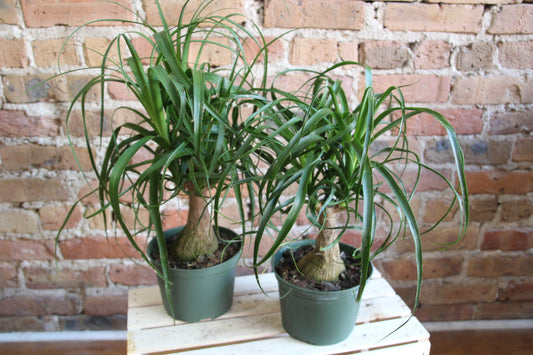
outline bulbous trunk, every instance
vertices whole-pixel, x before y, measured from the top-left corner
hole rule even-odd
[[[336,225],[338,209],[334,207],[326,208],[325,215],[320,215],[320,222],[323,228],[318,235],[316,240],[314,249],[303,257],[298,261],[298,267],[303,274],[310,279],[317,281],[334,281],[338,280],[339,274],[345,271],[345,266],[340,254],[340,249],[338,243],[325,250],[322,249],[333,243],[338,236]]]
[[[189,195],[189,207],[187,223],[178,236],[172,247],[173,255],[182,261],[192,261],[201,256],[214,253],[218,246],[218,241],[214,229],[208,202],[206,191],[203,192],[204,196],[200,196],[192,194]]]

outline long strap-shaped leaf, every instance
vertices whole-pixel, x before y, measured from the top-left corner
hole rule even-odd
[[[116,162],[110,174],[109,181],[109,201],[114,211],[120,211],[120,187],[123,177],[127,170],[129,162],[140,149],[154,137],[148,136],[141,139],[126,150],[123,153]],[[149,264],[151,264],[144,251],[139,246],[135,240],[124,220],[121,213],[116,214],[116,219],[121,228],[136,251],[138,251],[145,261]]]
[[[413,313],[416,311],[419,301],[423,271],[422,262],[422,250],[420,234],[414,213],[411,208],[409,201],[403,190],[396,181],[386,166],[376,162],[373,162],[372,167],[382,176],[396,198],[399,207],[403,213],[410,229],[415,249],[415,258],[417,266],[417,283],[415,300],[415,304],[413,308]]]

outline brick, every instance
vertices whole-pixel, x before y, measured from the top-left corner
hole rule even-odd
[[[41,332],[55,330],[59,330],[50,324],[55,324],[55,316],[43,316],[39,317],[29,316],[17,316],[13,317],[0,317],[0,331],[5,333],[10,332]]]
[[[0,180],[0,202],[18,202],[41,201],[64,201],[68,199],[70,194],[68,188],[62,179],[58,178],[43,179],[37,178],[18,178],[13,179],[8,179]]]
[[[79,295],[63,290],[55,290],[47,292],[41,290],[37,293],[29,292],[22,294],[18,294],[6,296],[0,298],[0,316],[33,316],[60,315],[75,314],[79,313]]]
[[[72,111],[67,121],[66,113],[61,119],[62,128],[68,129],[68,133],[73,137],[85,137],[86,133],[91,138],[98,137],[101,135],[104,137],[110,136],[112,127],[115,128],[127,122],[137,123],[141,122],[139,116],[128,110],[123,109],[113,110],[105,111],[102,120],[100,111],[93,111],[89,110],[85,111],[85,117],[83,120],[81,111]],[[131,134],[132,130],[122,129],[119,134],[124,135]]]
[[[48,76],[40,73],[35,75],[8,75],[5,79],[4,93],[7,101],[14,103],[25,103],[40,102],[52,100],[63,102],[69,102],[73,100],[77,93],[81,90],[83,86],[89,82],[90,78],[86,76],[74,75],[65,75],[48,80]],[[99,97],[99,88],[96,87],[89,91],[86,97],[87,102],[96,101]]]
[[[526,301],[533,301],[533,282],[526,282],[513,280],[510,281],[508,286],[500,290],[498,300],[506,302],[507,301],[517,302]]]
[[[86,294],[83,301],[83,313],[87,315],[100,316],[104,316],[116,314],[127,314],[127,301],[128,297],[127,290],[120,289],[116,290],[115,289],[102,291],[98,290]]]
[[[459,236],[459,231],[458,226],[449,227],[443,224],[440,225],[435,229],[427,233],[422,236],[422,249],[425,251],[433,251],[445,249],[448,250],[474,250],[477,246],[477,240],[479,232],[479,227],[471,223],[468,228],[465,235],[461,240],[457,241]],[[414,246],[411,238],[398,239],[391,247],[393,249],[399,252],[414,252]]]
[[[286,74],[275,78],[275,84],[276,88],[286,91],[290,91],[303,90],[308,89],[308,87],[301,88],[302,85],[308,81],[311,77],[311,75],[304,73],[289,73],[291,74]],[[343,86],[345,90],[349,89],[351,82],[349,80],[345,82]],[[269,77],[267,85],[271,85],[274,77]]]
[[[110,266],[109,274],[110,280],[114,283],[128,286],[151,285],[157,284],[157,279],[155,271],[150,268],[146,266],[137,264],[129,265],[116,264]]]
[[[432,3],[454,4],[486,4],[490,5],[495,4],[512,4],[517,3],[517,0],[425,0],[425,2]]]
[[[55,118],[43,116],[30,116],[21,111],[0,110],[0,135],[4,137],[43,137],[48,136],[53,137],[59,134],[59,121]]]
[[[435,223],[439,221],[443,217],[450,207],[450,201],[438,198],[434,198],[427,201],[424,210],[423,220],[427,222]],[[454,205],[448,215],[444,219],[444,221],[449,221],[453,220],[454,216],[458,209],[458,205]]]
[[[525,254],[527,255],[513,256],[492,255],[490,256],[473,256],[468,259],[467,274],[469,276],[491,278],[495,278],[503,276],[529,276],[532,274],[533,266],[533,256]]]
[[[148,225],[149,217],[148,212],[144,209],[139,210],[135,213],[132,208],[121,208],[121,211],[123,220],[126,225],[131,231],[140,229],[144,226]],[[100,230],[104,230],[113,228],[112,223],[113,218],[111,210],[107,210],[105,212],[107,220],[104,220],[104,216],[100,213],[90,218],[89,222],[91,229]],[[86,210],[86,215],[91,215],[97,211],[96,209],[91,207]]]
[[[533,233],[531,230],[515,228],[500,230],[491,229],[484,233],[482,243],[480,247],[481,250],[490,250],[513,251],[526,250],[533,247]]]
[[[486,77],[474,76],[476,77],[461,78],[456,81],[452,91],[452,103],[463,105],[470,104],[501,104],[524,103],[527,98],[526,92],[527,88],[527,84],[522,78],[509,76],[490,76]]]
[[[359,30],[363,28],[364,24],[364,2],[347,0],[332,0],[328,1],[312,0],[301,1],[295,0],[271,0],[265,2],[264,17],[264,27],[270,27],[293,28],[305,27],[331,29]]]
[[[203,13],[206,16],[214,13],[218,16],[223,16],[235,13],[239,13],[240,14],[244,12],[244,5],[243,0],[216,0],[206,7]],[[177,24],[180,12],[186,0],[160,0],[162,10],[165,15],[166,20],[169,25]],[[161,20],[155,1],[143,0],[143,6],[146,13],[146,19],[148,23],[154,26],[158,26],[161,25]],[[199,8],[203,1],[201,0],[192,0],[187,6],[186,15],[184,21],[189,22],[191,16],[195,9]],[[244,19],[237,17],[231,17],[235,21],[241,21]]]
[[[475,5],[453,5],[421,4],[387,3],[384,22],[385,27],[393,31],[412,31],[435,32],[476,33],[481,29],[481,25],[483,13],[483,6]]]
[[[449,96],[451,85],[451,78],[446,76],[426,75],[411,74],[405,75],[374,75],[373,80],[374,89],[376,93],[381,93],[391,86],[400,86],[406,102],[412,103],[415,102],[431,103],[438,102],[446,102]]]
[[[521,103],[524,104],[532,104],[533,102],[533,79],[529,76],[527,76],[523,87],[520,92],[521,96]]]
[[[66,38],[62,38],[58,39],[36,40],[32,42],[32,47],[36,65],[40,67],[57,67],[59,59],[59,65],[63,66],[66,65],[80,65],[81,63],[76,52],[73,42],[65,42]]]
[[[96,2],[89,0],[21,0],[22,8],[25,22],[28,27],[49,27],[57,25],[76,26],[80,26],[94,20],[107,19],[133,20],[133,13],[127,10],[132,8],[132,4],[131,0],[118,0],[114,3],[110,2]],[[102,26],[117,25],[121,22],[106,22],[96,23]]]
[[[115,82],[111,82],[108,84],[108,88],[109,94],[112,99],[124,101],[132,101],[137,100],[137,99],[134,93],[130,90],[128,88],[125,83]]]
[[[164,231],[165,230],[175,227],[182,226],[186,224],[188,215],[188,209],[178,209],[176,210],[167,210],[163,212],[162,221]]]
[[[483,303],[476,305],[476,310],[474,315],[474,319],[488,320],[493,319],[531,319],[533,316],[533,302],[495,302],[493,303]]]
[[[445,304],[454,304],[478,302],[491,302],[496,300],[498,293],[498,287],[494,283],[483,280],[478,281],[471,280],[467,282],[459,282],[427,280],[421,290],[421,302],[424,304],[436,304],[440,305]]]
[[[507,172],[499,170],[490,170],[486,171],[469,171],[465,172],[469,194],[524,194],[533,191],[533,172],[523,171],[517,171]]]
[[[13,25],[17,25],[21,24],[16,8],[17,0],[3,0],[0,9],[0,24]]]
[[[505,42],[498,45],[499,50],[499,54],[498,56],[500,64],[505,68],[514,69],[527,69],[531,68],[531,59],[533,56],[533,41],[524,41],[522,42]]]
[[[30,260],[50,260],[54,259],[54,242],[45,240],[13,239],[15,240],[0,240],[0,260],[10,261],[13,260],[19,261]]]
[[[361,61],[368,65],[374,69],[392,69],[401,68],[407,64],[410,58],[410,51],[406,44],[401,42],[389,41],[367,41],[362,44],[361,49]]]
[[[232,64],[233,60],[233,52],[224,47],[231,47],[229,40],[225,39],[211,39],[212,43],[207,44],[202,47],[200,43],[195,42],[191,43],[190,49],[189,60],[191,62],[199,61],[197,63],[208,63],[216,67],[220,66],[224,66]]]
[[[450,43],[443,41],[422,41],[416,48],[414,54],[414,65],[416,69],[441,69],[450,67],[450,59],[452,46]]]
[[[286,49],[287,45],[286,41],[282,39],[266,36],[264,39],[266,44],[270,43],[267,48],[268,59],[268,63],[280,62],[285,56]],[[255,57],[259,55],[257,62],[260,63],[264,63],[264,51],[259,53],[260,50],[265,44],[262,43],[262,39],[258,38],[254,40],[247,38],[243,41],[244,55],[245,53],[248,63],[251,64]],[[255,42],[258,41],[259,43]]]
[[[496,113],[489,119],[490,129],[489,134],[494,135],[512,134],[521,133],[528,134],[533,131],[533,120],[530,116],[530,112],[519,111],[515,112],[500,112]]]
[[[35,289],[64,289],[92,287],[105,287],[107,283],[105,276],[105,271],[103,267],[90,267],[85,270],[79,270],[71,269],[66,267],[59,269],[54,265],[48,267],[32,266],[23,268],[25,279],[25,283],[28,288]]]
[[[466,162],[470,164],[478,164],[482,165],[489,164],[495,165],[504,164],[510,160],[512,147],[507,142],[490,139],[488,142],[482,141],[461,141],[460,144],[463,150]],[[435,163],[453,162],[453,159],[450,142],[446,139],[440,139],[438,140],[428,142],[425,157],[427,161]]]
[[[5,146],[0,148],[0,155],[4,169],[13,171],[37,169],[60,170],[80,170],[72,150],[69,146],[64,146],[59,148],[51,146],[25,145],[18,145],[16,146]],[[89,157],[86,148],[79,148],[75,147],[74,151],[82,170],[87,171],[91,169]]]
[[[28,234],[35,233],[39,231],[38,220],[36,216],[33,212],[24,210],[9,210],[0,212],[0,232],[5,233],[13,233]]]
[[[465,156],[465,160],[470,164],[491,164],[495,165],[504,164],[508,162],[511,156],[511,148],[507,142],[494,140],[489,138],[488,142],[482,141],[471,141],[462,144],[463,151]]]
[[[0,47],[3,49],[0,53],[0,67],[17,68],[22,68],[27,66],[29,62],[28,57],[26,53],[25,46],[25,41],[22,39],[0,39]]]
[[[289,62],[294,65],[313,65],[325,62],[335,62],[337,58],[336,56],[337,52],[337,43],[334,39],[322,38],[305,38],[297,35],[291,42],[290,47]]]
[[[526,4],[523,5],[515,4],[513,5],[506,5],[501,7],[501,10],[494,10],[492,21],[487,31],[489,34],[528,34],[533,33],[533,6]]]
[[[243,249],[242,258],[244,259],[253,257],[254,243],[254,239],[250,238],[246,238],[243,244]],[[258,254],[260,258],[261,257],[264,256],[268,250],[272,247],[274,240],[275,239],[268,237],[270,236],[265,235],[262,240],[260,245]]]
[[[65,259],[97,259],[130,258],[138,258],[140,256],[130,243],[126,237],[116,237],[110,236],[109,238],[103,237],[94,237],[76,238],[60,241],[59,246],[59,250]],[[142,249],[145,245],[142,240],[138,240],[139,245]]]
[[[462,258],[456,257],[443,257],[439,258],[425,258],[423,262],[423,278],[426,279],[442,278],[457,275],[462,271]],[[380,263],[380,270],[383,270],[387,279],[402,281],[412,281],[417,279],[417,269],[415,261],[411,259],[400,259],[396,260],[384,261]]]
[[[445,190],[449,187],[444,180],[439,176],[434,173],[429,171],[426,169],[422,169],[419,177],[418,171],[414,169],[410,169],[397,173],[401,174],[401,178],[407,191],[411,191],[416,182],[418,183],[416,192],[435,191],[441,191]],[[388,185],[384,185],[379,188],[379,192],[389,193],[391,191]],[[439,171],[445,177],[449,175],[449,171]],[[379,181],[382,177],[376,177]]]
[[[501,218],[503,222],[515,222],[529,218],[533,213],[533,202],[524,198],[501,202],[502,214]]]
[[[111,112],[105,112],[104,114],[103,123],[101,120],[100,111],[89,111],[91,110],[85,112],[85,117],[82,117],[81,111],[72,111],[67,122],[67,117],[61,117],[61,123],[64,128],[68,130],[69,135],[73,137],[85,137],[86,134],[92,138],[100,136],[101,132],[103,137],[110,136],[112,127],[111,122]]]
[[[18,283],[17,270],[14,265],[10,263],[0,262],[0,288],[14,288],[18,287]]]
[[[354,41],[339,41],[338,44],[338,53],[341,60],[348,61],[357,61],[359,60],[358,51],[358,42]]]
[[[496,51],[496,47],[493,43],[487,42],[476,42],[465,46],[461,46],[457,54],[457,59],[456,68],[461,71],[468,71],[487,70],[494,67],[493,58]]]
[[[85,59],[86,65],[91,66],[100,67],[102,63],[103,58],[103,54],[105,54],[108,49],[108,47],[111,43],[110,39],[98,37],[99,38],[87,38],[83,45],[83,51]],[[111,49],[107,55],[109,60],[113,62],[118,60],[117,42],[114,41]],[[121,54],[123,58],[127,57],[125,50],[126,50],[126,46],[122,41],[121,46]],[[107,61],[107,65],[111,65],[113,64]]]
[[[117,314],[119,315],[101,316],[80,315],[64,316],[58,318],[57,323],[59,330],[64,331],[87,331],[110,330],[115,331],[118,329],[127,329],[127,316],[124,314]]]
[[[470,220],[473,222],[487,222],[491,221],[495,218],[498,206],[498,202],[496,197],[482,197],[477,199],[472,198],[470,201]]]
[[[533,161],[533,138],[518,138],[515,143],[512,157],[513,161],[523,162],[524,161]]]
[[[474,313],[474,304],[464,304],[442,305],[421,304],[417,310],[416,315],[417,319],[423,322],[442,321],[452,321],[471,320]]]
[[[53,205],[51,206],[45,206],[39,209],[39,214],[42,227],[45,230],[59,230],[63,223],[71,208],[71,206],[63,205]],[[82,219],[83,216],[82,211],[80,206],[76,206],[64,227],[66,229],[68,229],[76,227]]]
[[[456,133],[460,135],[464,135],[477,134],[481,133],[483,126],[482,116],[484,111],[480,109],[442,109],[437,111],[442,114],[445,118],[453,127]],[[429,114],[423,113],[412,117],[407,122],[407,135],[417,135],[426,136],[445,135],[447,130],[432,116]]]

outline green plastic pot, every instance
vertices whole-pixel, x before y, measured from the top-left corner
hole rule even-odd
[[[169,276],[171,283],[171,293],[170,302],[172,302],[174,313],[174,318],[187,322],[197,322],[206,319],[213,319],[223,314],[229,310],[232,304],[234,288],[235,270],[242,251],[220,264],[211,267],[200,269],[185,269],[171,268]],[[168,315],[172,316],[170,305],[165,293],[164,280],[158,276],[158,283],[164,307]],[[149,243],[147,249],[147,253],[150,258],[153,250],[157,251],[157,243],[154,237]],[[184,226],[166,230],[164,234],[167,239],[181,230]],[[238,236],[229,229],[219,228],[223,235],[234,239]],[[157,268],[161,271],[161,264],[154,262]]]
[[[340,342],[348,337],[353,331],[360,305],[356,300],[359,286],[349,289],[337,291],[324,291],[308,290],[294,285],[284,280],[275,272],[278,283],[283,328],[291,337],[315,345],[330,345]],[[314,240],[305,240],[292,243],[282,248],[275,253],[272,261],[274,269],[279,264],[282,254],[287,248],[296,249],[307,244],[314,244]],[[340,243],[340,250],[351,254],[356,248]]]

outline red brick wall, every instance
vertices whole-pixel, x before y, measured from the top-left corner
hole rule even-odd
[[[364,2],[352,0],[220,0],[219,7],[243,10],[261,26],[269,39],[292,27],[307,27],[291,33],[270,49],[271,73],[294,66],[320,69],[342,59],[363,61],[374,68],[374,86],[379,90],[391,85],[413,84],[404,90],[408,103],[426,105],[445,114],[459,133],[466,155],[468,184],[472,195],[472,223],[464,240],[443,250],[438,244],[453,240],[456,229],[456,217],[444,221],[441,228],[425,235],[425,273],[419,317],[424,320],[451,320],[533,318],[533,113],[533,3],[525,0],[449,0]],[[96,18],[134,18],[125,8],[108,3],[88,0],[3,0],[0,7],[0,299],[0,331],[125,328],[127,288],[155,283],[154,275],[139,263],[124,237],[106,240],[101,220],[85,220],[82,214],[94,211],[94,201],[88,198],[75,212],[59,245],[54,244],[55,234],[72,203],[88,191],[82,173],[91,169],[81,139],[73,140],[80,154],[80,166],[73,160],[65,133],[65,111],[77,88],[89,79],[84,71],[51,81],[30,92],[25,90],[57,72],[57,55],[65,39],[76,26]],[[67,70],[98,63],[92,49],[101,49],[116,32],[134,28],[126,23],[110,22],[88,27],[65,49],[60,63]],[[376,265],[404,298],[411,301],[416,278],[412,244],[401,240],[376,260]],[[417,137],[413,144],[426,162],[438,165],[444,174],[451,176],[451,158],[441,130],[420,117],[408,126],[409,133]],[[435,222],[449,196],[445,196],[429,174],[420,186],[421,192],[414,204],[423,223]],[[122,4],[157,24],[153,0],[120,0]],[[360,71],[346,69],[341,74],[355,100],[360,89]],[[110,85],[107,93],[111,107],[133,98],[120,87]],[[186,209],[170,210],[164,224],[170,226],[183,223]],[[176,13],[182,1],[163,0],[166,13]],[[75,122],[69,128],[74,137],[81,137],[82,132]],[[349,234],[345,241],[357,243],[357,235]],[[90,132],[98,133],[96,115]],[[101,93],[95,91],[88,99],[96,101]],[[228,206],[225,211],[232,215],[234,208]]]

